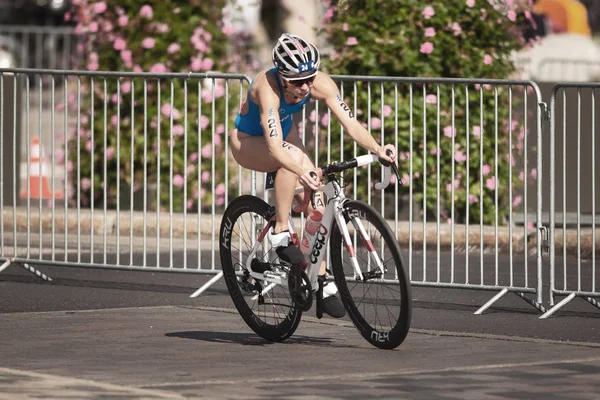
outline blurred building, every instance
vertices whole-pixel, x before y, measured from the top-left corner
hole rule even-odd
[[[294,0],[231,0],[230,4],[226,9],[228,23],[234,26],[237,32],[246,34],[248,42],[256,46],[258,53],[257,58],[261,69],[272,66],[271,55],[271,50],[277,39],[283,32],[290,32],[298,35],[313,43],[318,47],[322,47],[325,43],[317,36],[315,30],[320,24],[321,18],[324,12],[324,8],[320,0],[306,0],[301,2]]]
[[[0,0],[0,66],[12,68],[50,68],[77,69],[70,59],[76,44],[83,39],[74,36],[73,27],[66,22],[63,14],[72,7],[71,0]]]
[[[0,24],[5,25],[60,25],[64,24],[64,14],[71,6],[71,0],[0,0]]]

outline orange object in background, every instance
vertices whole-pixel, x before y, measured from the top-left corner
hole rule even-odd
[[[50,183],[50,176],[42,150],[39,137],[32,137],[30,148],[30,157],[28,162],[29,168],[29,188],[21,190],[20,195],[20,199],[27,199],[28,195],[32,199],[63,199],[65,194],[61,191],[56,191],[52,194]]]
[[[553,32],[558,33],[569,33],[587,36],[591,36],[591,30],[588,19],[587,9],[584,4],[576,0],[538,0],[533,7],[533,11],[539,14],[546,16],[549,20],[551,24]]]

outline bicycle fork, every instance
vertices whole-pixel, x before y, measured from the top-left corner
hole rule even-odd
[[[342,235],[344,243],[349,254],[351,263],[354,269],[354,278],[358,281],[365,281],[382,276],[386,272],[382,262],[373,245],[369,235],[358,216],[345,212],[336,214],[336,219]],[[358,263],[355,249],[348,230],[344,216],[345,213],[350,220],[355,230],[367,249],[370,256],[368,260],[373,260],[376,266],[374,269],[369,268],[367,272],[363,274]]]

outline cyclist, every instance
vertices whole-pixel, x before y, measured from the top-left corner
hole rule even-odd
[[[295,264],[303,261],[302,253],[291,241],[288,225],[289,211],[292,206],[295,189],[298,182],[307,189],[319,190],[320,179],[310,176],[316,169],[311,161],[292,121],[292,114],[300,112],[305,104],[312,98],[323,101],[336,116],[350,136],[363,148],[390,162],[395,162],[397,149],[392,145],[380,146],[354,116],[349,106],[344,102],[334,81],[325,73],[319,71],[320,57],[318,49],[312,44],[296,35],[283,33],[272,51],[274,67],[259,73],[251,84],[245,101],[235,121],[235,129],[230,132],[232,155],[242,167],[260,172],[277,172],[274,185],[275,193],[276,221],[274,230],[270,232],[270,239],[281,258]],[[323,311],[333,317],[340,318],[346,314],[334,283],[325,281],[326,267],[323,261],[319,274],[319,280],[324,283],[323,296]],[[320,212],[324,210],[324,202],[316,200],[315,205]],[[386,153],[387,149],[392,151],[390,157]]]

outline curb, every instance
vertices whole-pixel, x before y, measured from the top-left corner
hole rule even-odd
[[[120,211],[118,219],[116,210],[107,210],[105,216],[103,210],[94,210],[93,219],[91,209],[81,210],[78,217],[77,210],[68,209],[66,217],[63,209],[55,209],[54,213],[44,208],[41,219],[42,229],[46,234],[54,229],[55,235],[64,234],[65,222],[69,233],[77,234],[80,229],[82,235],[91,233],[92,226],[95,235],[103,235],[105,224],[109,235],[117,235],[117,221],[121,235],[130,235],[130,226],[133,226],[133,236],[143,237],[145,230],[147,236],[155,236],[159,227],[161,237],[166,237],[194,239],[198,237],[198,226],[200,226],[200,236],[204,238],[216,237],[219,230],[222,214],[216,214],[213,221],[212,214],[201,214],[198,225],[198,214],[169,214],[161,211],[158,220],[156,213]],[[412,222],[412,247],[416,249],[423,246],[424,240],[427,249],[437,249],[439,240],[439,247],[444,250],[451,249],[480,248],[482,243],[484,249],[495,249],[497,244],[499,250],[509,251],[512,242],[512,253],[523,253],[526,246],[529,253],[536,250],[536,230],[531,228],[527,229],[521,226],[514,227],[469,225],[467,238],[467,225],[454,225],[454,232],[451,225],[440,223],[439,230],[436,222],[427,223],[424,230],[422,222]],[[11,207],[3,207],[4,233],[13,233],[16,224],[16,233],[27,232],[27,226],[34,235],[39,231],[40,223],[39,209],[31,209],[28,219],[26,207],[17,208],[15,216]],[[577,255],[579,249],[583,257],[590,259],[596,246],[596,254],[600,257],[600,229],[596,228],[596,245],[595,247],[592,228],[581,229],[579,242],[577,229],[567,229],[565,233],[567,254]],[[409,246],[411,238],[408,221],[399,221],[397,228],[398,241],[403,246]],[[555,240],[556,254],[563,254],[563,229],[556,229]],[[301,218],[294,218],[296,229],[300,226]],[[387,220],[393,231],[396,226],[394,220]]]

